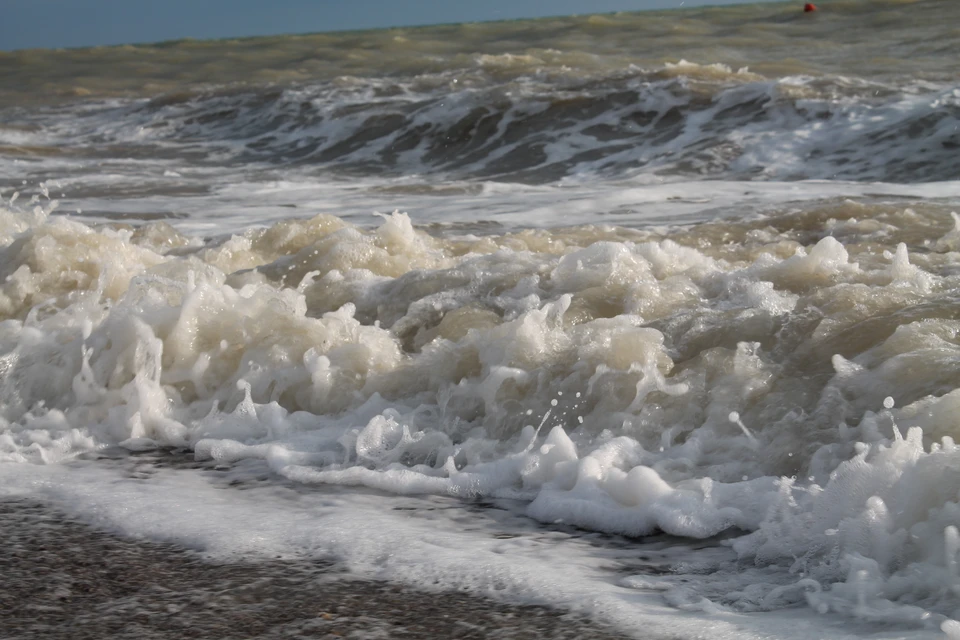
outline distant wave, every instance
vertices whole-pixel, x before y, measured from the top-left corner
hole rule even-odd
[[[939,85],[894,86],[854,78],[801,76],[770,80],[746,71],[683,62],[653,71],[632,70],[615,75],[543,81],[534,76],[463,81],[451,73],[405,79],[355,78],[285,88],[267,87],[170,94],[149,100],[115,101],[54,110],[32,117],[49,144],[132,154],[189,154],[192,159],[308,166],[354,175],[438,174],[450,179],[479,179],[532,183],[652,174],[668,178],[776,179],[780,180],[825,179],[900,182],[918,182],[956,179],[960,172],[960,87]]]

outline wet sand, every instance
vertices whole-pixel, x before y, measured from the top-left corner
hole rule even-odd
[[[210,638],[345,638],[368,639],[401,638],[596,639],[625,638],[615,630],[559,610],[537,606],[515,606],[457,592],[429,593],[382,582],[357,579],[329,562],[281,560],[246,564],[220,564],[173,545],[126,539],[90,527],[38,502],[0,500],[0,539],[4,540],[0,564],[0,633],[1,639]]]

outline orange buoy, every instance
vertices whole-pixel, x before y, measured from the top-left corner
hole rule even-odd
[[[806,3],[803,8],[804,12],[814,12],[818,10],[817,6],[815,4],[811,3]]]

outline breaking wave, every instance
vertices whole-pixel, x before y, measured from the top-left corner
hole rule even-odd
[[[80,110],[25,116],[41,133],[35,134],[39,144],[97,154],[103,150],[138,157],[182,156],[213,163],[260,163],[305,167],[351,175],[436,175],[451,179],[478,179],[530,183],[653,175],[662,178],[776,179],[781,180],[821,179],[899,182],[954,180],[960,172],[960,88],[917,83],[899,87],[853,79],[800,76],[769,80],[743,70],[681,62],[654,72],[635,70],[614,75],[569,79],[520,75],[503,80],[484,72],[434,74],[410,79],[341,78],[336,81],[283,88],[226,89],[168,95],[148,100],[88,104]],[[15,144],[24,144],[22,131],[17,131]]]
[[[929,625],[954,617],[960,511],[956,414],[960,351],[956,308],[958,219],[935,209],[877,209],[845,202],[825,209],[749,221],[711,222],[669,232],[591,227],[443,238],[417,231],[403,213],[386,217],[380,227],[366,232],[329,215],[283,222],[212,242],[184,236],[162,222],[131,230],[93,227],[36,211],[4,211],[0,339],[0,461],[51,463],[118,445],[128,449],[183,448],[226,465],[258,458],[292,482],[361,485],[391,492],[504,497],[526,500],[532,518],[636,537],[659,530],[696,539],[740,530],[731,544],[750,571],[721,566],[695,588],[717,606],[758,611],[802,603],[867,619]],[[626,578],[627,587],[690,594],[690,585],[647,577]]]

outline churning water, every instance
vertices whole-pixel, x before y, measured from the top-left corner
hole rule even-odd
[[[0,494],[46,498],[111,527],[225,554],[334,556],[363,575],[569,606],[653,638],[960,637],[960,421],[960,74],[960,5],[950,0],[837,0],[806,16],[793,3],[288,37],[0,54]],[[129,459],[180,452],[147,476],[130,472]]]

